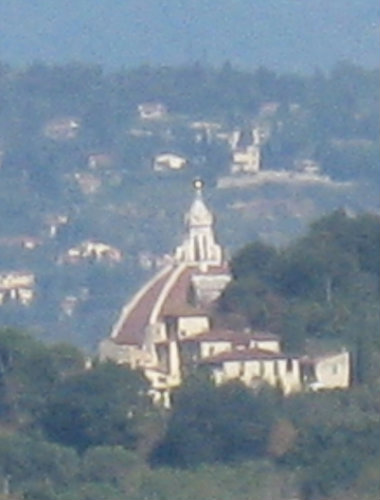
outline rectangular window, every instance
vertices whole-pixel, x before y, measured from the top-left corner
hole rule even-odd
[[[279,370],[278,361],[276,360],[275,359],[273,367],[274,374],[277,378],[279,375]]]
[[[286,362],[286,371],[288,372],[292,372],[293,370],[293,360],[288,358]]]
[[[331,367],[331,371],[333,375],[337,375],[339,372],[339,365],[335,364],[334,363]]]

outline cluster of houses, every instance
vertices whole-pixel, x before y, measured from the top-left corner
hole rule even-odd
[[[35,274],[29,270],[4,270],[0,272],[0,307],[9,303],[19,304],[23,306],[30,306],[36,296],[36,278]],[[74,247],[69,248],[67,251],[57,258],[57,264],[76,264],[87,261],[103,263],[110,265],[116,264],[121,262],[123,258],[121,250],[108,244],[97,241],[87,240]],[[20,250],[30,252],[44,244],[44,239],[30,236],[19,236],[15,237],[6,237],[0,238],[0,249]],[[47,218],[47,235],[50,239],[56,237],[60,227],[68,223],[68,216],[64,215],[52,215]],[[87,299],[88,291],[84,295],[83,290],[79,297],[72,295],[65,296],[61,302],[61,309],[66,316],[72,316],[78,301]]]
[[[108,338],[104,339],[99,346],[99,358],[104,361],[108,359],[143,371],[151,386],[151,395],[157,403],[170,406],[170,393],[181,384],[187,372],[197,366],[206,366],[217,385],[232,380],[239,380],[250,387],[256,388],[263,384],[278,387],[285,395],[304,390],[316,390],[350,387],[350,354],[345,350],[314,358],[282,352],[279,336],[263,331],[234,331],[223,328],[215,328],[212,322],[211,313],[213,305],[232,278],[221,246],[217,243],[213,229],[214,217],[205,204],[202,195],[202,182],[195,183],[195,198],[185,218],[186,236],[164,267],[125,304]]]
[[[117,263],[122,261],[122,252],[117,248],[102,242],[87,240],[82,242],[78,245],[67,250],[58,260],[59,263],[65,263],[76,264],[83,260],[100,261],[111,263]]]
[[[222,141],[227,143],[230,149],[231,158],[230,169],[231,174],[243,173],[244,174],[254,174],[260,171],[261,163],[261,145],[267,138],[265,131],[257,125],[257,126],[243,130],[224,131],[220,123],[209,121],[194,121],[189,124],[189,128],[194,134],[194,138],[195,142],[200,142],[204,140],[207,142],[215,141]],[[152,162],[152,167],[154,171],[176,171],[186,168],[190,163],[189,159],[177,152],[169,151],[163,151],[153,157]],[[157,102],[149,102],[138,105],[138,114],[143,123],[156,122],[168,120],[169,114],[168,109],[163,103]],[[142,136],[149,132],[144,129],[139,130],[135,128],[133,134]]]

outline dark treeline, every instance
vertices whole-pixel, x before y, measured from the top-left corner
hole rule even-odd
[[[316,71],[314,75],[306,77],[293,74],[280,75],[264,67],[249,73],[236,69],[228,63],[219,68],[206,67],[199,64],[179,68],[142,66],[133,70],[121,70],[116,73],[105,73],[101,67],[81,64],[69,64],[65,66],[49,66],[37,63],[21,71],[3,65],[0,72],[0,132],[6,157],[11,164],[18,163],[56,163],[56,147],[41,138],[41,130],[47,120],[62,116],[75,116],[81,120],[82,127],[80,138],[72,145],[61,148],[60,163],[65,155],[77,160],[90,150],[102,149],[113,150],[126,159],[139,155],[126,143],[125,131],[136,116],[136,106],[140,103],[150,101],[164,102],[172,114],[196,118],[220,120],[230,127],[241,126],[255,117],[264,103],[277,103],[276,124],[270,146],[264,150],[268,164],[286,163],[286,159],[306,155],[320,161],[326,171],[340,178],[367,177],[375,174],[379,132],[378,108],[379,102],[379,71],[368,70],[346,63],[340,63],[328,74]]]
[[[357,363],[354,375],[362,382],[370,381],[377,373],[379,345],[379,293],[380,265],[378,255],[380,243],[380,224],[378,216],[366,214],[351,216],[340,210],[313,223],[308,233],[284,249],[278,249],[260,242],[250,244],[237,253],[232,261],[232,269],[235,279],[226,290],[220,301],[220,308],[223,313],[229,313],[233,320],[247,322],[250,326],[280,333],[287,348],[301,352],[311,343],[327,342],[334,346],[348,347],[356,353]]]
[[[379,343],[379,272],[378,251],[380,239],[379,217],[369,215],[350,217],[340,211],[313,223],[308,234],[280,251],[258,242],[247,246],[233,258],[232,267],[235,278],[221,299],[218,321],[269,329],[282,334],[286,345],[301,350],[310,345],[345,345],[353,354],[353,381],[350,390],[297,394],[284,398],[274,389],[265,386],[254,390],[236,382],[216,387],[203,370],[190,375],[173,396],[173,406],[169,412],[153,407],[147,395],[147,382],[141,374],[126,367],[94,362],[90,370],[81,352],[69,345],[46,345],[22,332],[4,327],[0,333],[0,471],[4,494],[9,490],[13,498],[61,500],[67,499],[114,498],[129,500],[178,498],[182,500],[216,497],[225,500],[270,497],[281,499],[299,495],[306,500],[323,498],[378,499],[379,428],[378,375]]]

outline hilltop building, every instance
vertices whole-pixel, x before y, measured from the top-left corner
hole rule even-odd
[[[231,142],[232,156],[231,173],[235,174],[238,173],[244,173],[253,174],[258,173],[261,167],[260,133],[259,129],[255,128],[251,131],[236,131],[232,135]]]
[[[33,300],[35,295],[34,287],[35,285],[35,278],[34,274],[28,271],[6,271],[0,273],[0,305],[3,305],[8,302],[15,302],[25,306],[29,306]]]
[[[100,261],[111,263],[119,263],[122,259],[122,254],[120,250],[107,244],[100,242],[87,240],[82,242],[78,246],[70,248],[58,261],[60,263],[66,263],[75,264],[83,260]]]
[[[153,159],[153,169],[156,171],[179,170],[183,169],[187,164],[187,159],[180,155],[172,153],[164,153],[156,155]]]
[[[185,217],[186,234],[182,243],[175,250],[169,263],[144,286],[135,295],[124,307],[108,338],[100,343],[100,359],[128,364],[132,369],[141,369],[151,384],[151,395],[156,402],[169,406],[171,390],[180,385],[188,370],[197,365],[207,365],[217,385],[237,378],[250,387],[256,387],[264,382],[280,388],[286,394],[302,390],[305,386],[311,389],[345,387],[349,386],[349,353],[343,353],[318,360],[314,360],[281,352],[280,337],[268,332],[235,331],[214,328],[211,319],[211,306],[232,279],[223,249],[217,242],[214,232],[214,217],[204,202],[202,192],[202,181],[194,182],[195,194],[193,202]]]
[[[158,102],[146,102],[138,105],[137,110],[138,108],[139,117],[143,120],[161,120],[167,117],[168,111],[166,105],[162,103]]]

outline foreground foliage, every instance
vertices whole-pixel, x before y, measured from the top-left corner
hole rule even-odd
[[[91,500],[95,498],[135,500],[189,500],[195,498],[217,498],[221,500],[257,500],[268,497],[278,500],[299,496],[305,499],[372,500],[379,498],[380,420],[378,361],[379,357],[378,327],[379,323],[379,218],[369,215],[352,218],[343,213],[336,213],[315,223],[307,235],[282,251],[257,242],[242,250],[233,260],[234,281],[221,299],[225,321],[237,320],[273,330],[284,324],[286,343],[298,349],[320,345],[347,345],[354,354],[354,378],[351,390],[296,394],[285,398],[272,388],[250,389],[236,382],[215,387],[205,371],[190,374],[173,396],[173,408],[167,413],[154,408],[147,396],[147,382],[140,373],[111,363],[86,365],[83,354],[70,344],[47,345],[27,334],[10,328],[0,329],[0,487],[6,498],[37,500]]]

